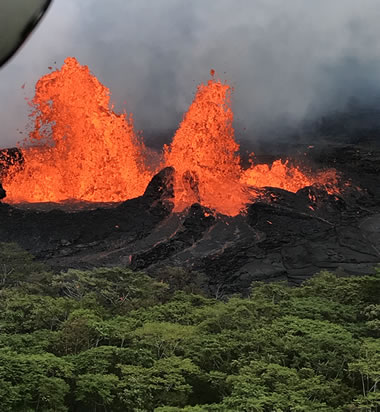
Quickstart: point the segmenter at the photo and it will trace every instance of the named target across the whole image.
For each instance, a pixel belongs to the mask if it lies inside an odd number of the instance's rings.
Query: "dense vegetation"
[[[100,268],[89,271],[72,270],[55,275],[14,245],[0,243],[0,411],[153,411],[162,412],[192,411],[376,411],[380,404],[379,382],[380,376],[380,275],[345,278],[326,272],[318,274],[299,288],[290,288],[281,283],[255,284],[247,298],[233,297],[223,301],[204,296],[198,286],[198,275],[179,269],[168,268],[157,275],[155,280],[143,273],[121,268]]]

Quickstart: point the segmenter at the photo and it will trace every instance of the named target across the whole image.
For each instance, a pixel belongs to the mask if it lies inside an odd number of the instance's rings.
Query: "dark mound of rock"
[[[152,179],[143,196],[122,203],[114,207],[75,211],[53,210],[47,211],[17,208],[0,202],[0,241],[14,241],[57,270],[73,267],[86,268],[103,265],[125,265],[135,269],[142,269],[154,274],[166,266],[177,266],[205,273],[208,290],[217,295],[246,292],[253,281],[287,280],[290,284],[298,284],[322,269],[336,270],[346,274],[370,273],[376,264],[380,263],[380,204],[374,184],[378,177],[369,166],[368,158],[378,156],[368,154],[362,157],[367,168],[363,176],[372,176],[368,181],[371,186],[365,187],[366,180],[356,181],[361,187],[360,191],[355,189],[355,184],[344,193],[331,195],[322,187],[314,186],[304,188],[296,193],[274,188],[266,188],[260,199],[247,207],[246,213],[233,217],[217,215],[197,203],[182,213],[173,213],[174,179],[174,168],[165,168]]]
[[[117,242],[132,242],[148,235],[158,223],[171,214],[173,207],[173,178],[174,170],[170,168],[165,168],[152,179],[143,196],[124,202],[113,208],[101,208],[68,213],[62,210],[40,211],[31,209],[25,210],[5,204],[0,204],[0,241],[16,242],[42,260],[46,261],[54,266],[63,267],[82,265],[93,266],[92,261],[95,256],[91,257],[93,253],[97,254],[99,251],[113,249]]]

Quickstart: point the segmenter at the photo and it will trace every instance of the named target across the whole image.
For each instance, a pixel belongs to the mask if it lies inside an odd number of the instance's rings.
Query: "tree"
[[[373,304],[366,306],[363,311],[364,316],[367,320],[366,325],[368,329],[369,334],[374,337],[379,338],[380,338],[380,304]]]
[[[247,411],[301,411],[315,411],[334,412],[338,411],[334,402],[330,403],[330,398],[334,389],[321,375],[315,375],[314,371],[310,369],[302,369],[298,371],[292,368],[288,368],[277,364],[267,364],[263,362],[255,361],[242,368],[238,375],[230,376],[227,381],[231,384],[231,394],[225,398],[222,404],[226,410]]]
[[[66,272],[54,276],[53,281],[53,285],[61,291],[61,293],[68,297],[79,301],[83,300],[86,295],[93,294],[101,305],[111,310],[121,313],[134,308],[151,305],[157,303],[160,296],[167,287],[165,284],[155,281],[144,273],[140,272],[134,272],[127,268],[115,267],[103,267],[86,271],[74,269],[70,269]]]
[[[117,396],[117,388],[119,383],[119,379],[116,375],[110,374],[84,374],[77,377],[76,381],[75,398],[80,404],[91,408],[91,410],[95,412],[98,410],[106,410],[112,406]],[[115,411],[115,407],[109,410]]]
[[[199,368],[192,363],[190,359],[183,359],[176,357],[171,357],[157,360],[151,368],[145,368],[137,366],[125,365],[120,365],[122,376],[119,387],[121,390],[120,398],[126,410],[135,411],[150,411],[157,407],[162,405],[181,406],[185,406],[191,394],[192,389],[191,380],[195,379],[200,373]]]
[[[95,374],[112,374],[119,375],[120,371],[118,365],[121,364],[136,365],[148,368],[153,366],[155,360],[153,354],[148,350],[144,350],[141,348],[135,348],[131,347],[125,348],[121,348],[113,346],[99,346],[83,351],[76,355],[73,355],[68,358],[75,366],[74,372],[76,375]]]
[[[349,371],[360,376],[362,395],[355,399],[354,404],[359,407],[364,411],[375,411],[380,410],[380,393],[379,389],[380,383],[380,340],[378,339],[368,338],[364,340],[360,350],[360,355],[359,360],[349,363]]]
[[[285,316],[274,321],[271,327],[278,336],[277,344],[281,346],[286,356],[285,365],[298,369],[307,367],[313,369],[319,374],[331,379],[343,377],[348,363],[352,361],[356,357],[359,352],[359,345],[353,338],[352,334],[341,326],[325,321],[320,321],[308,319],[303,319],[292,316]]]
[[[61,298],[55,298],[48,296],[43,296],[31,294],[27,294],[23,291],[13,290],[2,290],[0,293],[0,321],[3,330],[12,333],[27,333],[42,329],[56,330],[68,317],[70,310],[72,310],[76,302],[71,301]]]
[[[101,331],[99,325],[102,325],[102,319],[94,312],[88,309],[80,309],[72,311],[65,323],[64,322],[60,331],[60,335],[61,341],[58,346],[61,353],[66,354],[76,354],[82,351],[98,345],[103,336],[103,331]]]
[[[0,386],[0,402],[1,410],[24,411],[32,410],[37,411],[49,410],[53,411],[66,411],[65,398],[70,389],[65,379],[72,377],[72,364],[51,354],[19,354],[6,348],[0,350],[0,381],[5,386]]]
[[[203,295],[206,283],[206,276],[198,272],[192,271],[188,269],[179,267],[173,267],[165,266],[167,267],[160,268],[154,272],[154,277],[159,280],[170,286],[169,287],[168,292],[169,292],[168,297],[176,291],[183,291],[190,294],[196,294]]]
[[[146,323],[140,328],[136,329],[134,335],[139,341],[142,340],[143,345],[154,349],[158,359],[165,357],[169,357],[179,353],[177,352],[183,352],[183,349],[179,346],[196,333],[196,329],[192,326],[179,325],[174,323],[160,322],[162,323],[155,322],[150,323]]]
[[[52,275],[44,264],[35,261],[33,256],[21,248],[15,243],[6,243],[0,242],[0,289],[9,288],[17,288],[28,292],[39,293],[48,292],[49,290],[48,284],[51,279]]]

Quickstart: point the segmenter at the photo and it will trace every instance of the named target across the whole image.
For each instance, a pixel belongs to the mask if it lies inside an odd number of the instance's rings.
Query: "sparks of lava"
[[[229,101],[231,91],[229,86],[218,81],[211,80],[205,85],[200,85],[195,98],[176,133],[170,146],[165,148],[165,163],[174,166],[176,171],[175,192],[175,210],[181,210],[188,205],[196,202],[227,215],[236,215],[249,200],[239,180],[241,175],[240,159],[237,153],[239,146],[234,139],[234,131],[232,126],[233,116]]]
[[[143,163],[144,146],[134,133],[132,119],[124,114],[115,114],[109,107],[109,90],[100,83],[95,76],[91,74],[87,66],[82,66],[73,58],[67,58],[62,68],[44,76],[37,82],[35,96],[31,104],[35,109],[34,116],[35,128],[26,144],[22,149],[24,161],[22,169],[13,168],[3,183],[7,191],[7,201],[11,203],[24,202],[57,202],[72,199],[101,202],[106,201],[119,201],[142,195],[151,177]]]
[[[7,202],[59,202],[71,199],[98,202],[122,201],[142,195],[154,172],[147,163],[147,150],[142,142],[134,132],[132,118],[124,114],[117,114],[109,108],[110,92],[90,72],[87,66],[82,66],[73,58],[67,58],[62,68],[44,76],[37,82],[35,96],[31,103],[35,127],[28,140],[21,147],[24,163],[12,165],[2,182],[7,192]],[[231,87],[217,80],[212,70],[212,78],[206,85],[201,84],[191,105],[174,137],[170,146],[165,146],[161,166],[175,166],[175,211],[182,211],[196,201],[217,212],[232,216],[238,214],[255,195],[252,187],[272,186],[295,192],[303,187],[315,184],[324,185],[330,193],[336,191],[338,181],[336,171],[332,170],[315,174],[307,173],[285,161],[278,160],[271,165],[252,165],[248,170],[241,170],[239,153],[239,145],[234,141],[233,118],[230,102]]]

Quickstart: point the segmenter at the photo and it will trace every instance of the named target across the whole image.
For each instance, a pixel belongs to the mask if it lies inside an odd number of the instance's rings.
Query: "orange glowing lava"
[[[240,180],[241,184],[246,184],[250,186],[260,187],[264,187],[268,186],[273,187],[277,187],[291,192],[295,192],[304,187],[316,184],[324,186],[328,193],[331,193],[337,190],[338,178],[336,171],[331,169],[314,174],[302,172],[298,166],[290,166],[288,161],[283,162],[280,160],[275,160],[271,166],[265,164],[253,165],[242,173]]]
[[[2,183],[7,192],[6,201],[10,203],[29,202],[59,202],[71,199],[95,202],[113,202],[126,200],[142,195],[154,172],[147,164],[147,149],[134,132],[132,118],[124,114],[117,114],[109,108],[110,92],[90,72],[87,66],[82,66],[73,58],[67,58],[62,68],[44,76],[37,82],[35,96],[31,103],[35,110],[33,114],[35,128],[21,148],[24,161],[21,165],[12,165]],[[191,105],[174,137],[170,146],[165,146],[161,166],[175,166],[175,211],[182,211],[196,201],[219,213],[234,216],[241,212],[256,194],[252,187],[272,186],[295,192],[303,187],[315,184],[324,185],[330,193],[336,191],[338,180],[334,170],[313,174],[279,160],[270,165],[253,165],[247,170],[242,170],[238,153],[239,145],[234,141],[233,118],[230,102],[231,87],[213,78],[206,85],[201,84]]]
[[[200,85],[194,100],[175,135],[170,147],[165,147],[165,163],[174,167],[176,171],[175,194],[175,210],[181,210],[190,204],[197,202],[226,215],[236,215],[249,200],[239,180],[241,175],[240,158],[237,153],[239,146],[234,139],[234,131],[232,126],[233,116],[229,101],[231,91],[229,86],[218,81],[210,80],[207,85]]]
[[[31,103],[35,110],[35,129],[30,135],[30,141],[22,149],[24,163],[22,168],[14,168],[2,182],[7,191],[7,203],[26,202],[58,202],[71,199],[99,202],[108,201],[120,201],[142,195],[151,177],[143,164],[144,146],[137,138],[133,130],[132,119],[123,114],[119,115],[109,109],[109,90],[100,83],[90,72],[87,66],[82,66],[73,58],[67,58],[62,68],[44,76],[36,83],[36,95]]]

